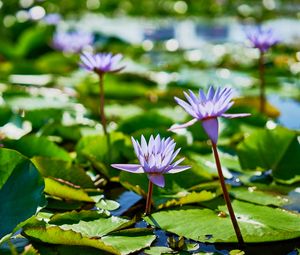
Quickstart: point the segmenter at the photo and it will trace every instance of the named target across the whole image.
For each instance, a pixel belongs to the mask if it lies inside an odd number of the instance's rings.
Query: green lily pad
[[[149,247],[156,237],[153,234],[151,230],[135,228],[136,229],[128,229],[119,231],[103,237],[102,240],[107,244],[111,245],[116,248],[120,251],[122,255],[129,254],[140,250],[146,247]]]
[[[71,200],[87,202],[94,203],[94,200],[90,197],[88,195],[84,190],[77,187],[74,187],[74,185],[71,186],[70,183],[68,183],[49,178],[44,178],[45,182],[45,192],[51,196],[67,200]]]
[[[31,158],[35,156],[40,156],[58,159],[69,161],[71,160],[71,158],[68,153],[68,152],[61,148],[57,145],[45,137],[40,137],[32,135],[28,135],[18,140],[13,140],[5,141],[5,146],[16,150],[28,157]]]
[[[64,230],[57,226],[47,227],[48,228],[40,227],[30,227],[24,229],[24,234],[30,238],[34,240],[51,244],[70,245],[77,246],[87,246],[92,247],[114,254],[121,254],[118,250],[110,245],[106,244],[100,239],[91,239],[71,230]]]
[[[157,212],[145,218],[147,222],[162,229],[197,241],[213,243],[214,242],[237,242],[237,240],[229,216],[223,217],[218,216],[219,211],[227,211],[225,205],[220,205],[212,210],[207,208],[195,207],[184,207],[177,209]],[[276,209],[264,206],[252,204],[234,200],[233,205],[241,231],[246,242],[264,242],[286,240],[296,238],[300,236],[300,215],[284,210],[278,208]],[[188,222],[193,222],[193,224],[185,224]]]
[[[260,168],[267,170],[271,169],[274,177],[280,181],[288,183],[292,183],[300,180],[300,173],[299,169],[300,161],[300,146],[296,132],[282,127],[278,127],[272,130],[258,130],[254,132],[242,142],[238,145],[237,150],[241,165],[243,169],[252,170],[257,170]]]
[[[64,180],[70,182],[75,185],[78,185],[83,188],[94,188],[93,182],[83,169],[76,165],[73,165],[72,162],[63,160],[36,156],[32,158],[32,161],[40,172],[44,177],[50,177]]]
[[[258,189],[254,186],[255,187],[235,187],[230,190],[230,194],[237,198],[237,199],[262,205],[267,205],[282,206],[289,203],[289,199],[285,195],[275,191],[275,190],[272,191],[271,189],[267,191]]]
[[[21,222],[25,220],[34,214],[42,200],[43,196],[44,184],[43,179],[33,164],[26,158],[16,151],[8,149],[0,149],[0,202],[1,200],[0,215],[1,219],[0,226],[0,238],[9,233]]]
[[[128,220],[121,218],[113,216],[111,217],[106,217],[102,216],[95,220],[91,221],[84,221],[82,220],[75,224],[70,225],[66,224],[60,226],[62,229],[67,230],[71,230],[80,233],[84,236],[92,237],[96,238],[97,237],[101,237],[113,231],[115,231],[119,229],[125,224],[129,221]]]

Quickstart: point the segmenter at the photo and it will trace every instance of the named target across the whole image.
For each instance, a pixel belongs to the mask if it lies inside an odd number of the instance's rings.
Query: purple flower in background
[[[275,35],[273,30],[271,29],[264,28],[260,27],[255,27],[257,28],[253,28],[246,31],[246,35],[249,40],[254,48],[258,48],[261,52],[265,52],[271,47],[279,42],[278,38]]]
[[[51,14],[47,14],[43,19],[44,22],[50,25],[57,25],[61,20],[61,15],[57,13],[49,13]]]
[[[72,31],[70,32],[56,32],[53,38],[53,47],[59,50],[70,53],[78,53],[87,46],[92,44],[94,39],[93,35],[89,33],[80,31]]]
[[[169,138],[165,139],[164,137],[162,140],[158,134],[155,138],[151,136],[148,145],[143,135],[141,138],[141,144],[137,141],[132,138],[132,142],[134,147],[135,153],[137,156],[140,164],[112,164],[112,167],[129,172],[134,173],[146,173],[150,182],[160,187],[165,187],[165,182],[163,174],[173,173],[177,173],[186,170],[190,168],[190,166],[178,166],[185,158],[182,158],[173,163],[172,163],[178,154],[180,150],[180,148],[174,151],[176,144],[173,139]]]
[[[206,96],[202,89],[199,90],[199,95],[197,96],[191,91],[189,89],[189,93],[183,92],[188,102],[175,97],[176,102],[189,114],[194,117],[191,121],[181,125],[173,125],[169,130],[173,130],[187,127],[193,125],[196,121],[201,121],[203,127],[212,142],[216,144],[218,139],[218,117],[232,118],[249,116],[250,114],[245,113],[239,114],[228,114],[224,113],[235,103],[232,101],[233,95],[233,90],[230,88],[219,88],[215,91],[211,85]]]
[[[109,73],[113,73],[121,71],[125,67],[120,65],[119,61],[120,62],[122,58],[122,54],[118,54],[114,55],[111,53],[101,53],[93,54],[88,52],[84,52],[86,53],[81,54],[80,59],[81,59],[81,63],[80,65],[87,70],[95,72],[99,74]]]

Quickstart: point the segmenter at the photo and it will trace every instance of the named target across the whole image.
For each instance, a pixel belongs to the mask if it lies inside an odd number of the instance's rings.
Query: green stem
[[[104,86],[104,73],[99,73],[99,86],[100,92],[99,90],[100,104],[100,118],[106,140],[107,144],[108,152],[108,162],[110,165],[111,159],[111,150],[110,135],[107,130],[107,122],[104,109],[105,105]]]
[[[228,210],[231,220],[233,226],[239,243],[242,247],[244,245],[244,241],[238,224],[235,216],[234,212],[227,189],[222,171],[221,165],[217,148],[216,144],[212,142],[212,146],[216,164],[220,181],[223,193],[223,194]]]
[[[105,74],[101,73],[99,75],[99,86],[100,92],[99,90],[100,104],[100,119],[102,124],[103,130],[105,135],[107,135],[107,123],[105,114],[104,109],[105,104],[104,89],[104,85],[103,87],[104,81],[104,75]]]
[[[153,188],[153,184],[149,179],[148,189],[147,200],[146,202],[145,215],[147,215],[151,213],[152,196]]]
[[[259,62],[259,70],[260,88],[260,111],[261,113],[265,113],[266,98],[265,91],[265,72],[264,59],[264,55],[263,51],[260,51]]]

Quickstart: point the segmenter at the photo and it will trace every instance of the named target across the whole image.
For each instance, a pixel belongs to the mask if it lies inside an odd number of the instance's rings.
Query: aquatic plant
[[[101,121],[105,135],[107,135],[107,123],[105,114],[104,109],[105,104],[104,87],[104,75],[107,73],[115,73],[120,71],[126,67],[119,65],[123,55],[119,54],[114,55],[111,53],[100,53],[94,54],[89,52],[85,52],[81,54],[80,59],[81,61],[80,66],[84,68],[89,71],[94,72],[99,76],[99,86],[100,92],[99,90],[100,102],[100,109]]]
[[[92,45],[94,38],[92,34],[87,32],[79,31],[72,31],[68,32],[64,31],[59,31],[54,34],[52,44],[55,49],[68,53],[79,53],[86,47],[90,45]]]
[[[273,30],[271,29],[264,28],[259,26],[259,27],[254,28],[246,31],[246,35],[251,44],[252,48],[256,48],[259,50],[259,54],[258,65],[259,69],[260,89],[260,112],[263,113],[265,112],[266,97],[265,90],[265,68],[264,64],[265,60],[265,53],[273,46],[279,42],[278,38],[275,35]]]
[[[247,113],[233,114],[224,113],[235,103],[232,101],[233,95],[233,90],[230,88],[217,88],[215,91],[212,86],[210,86],[206,96],[203,90],[199,89],[199,95],[197,96],[191,91],[188,93],[184,92],[187,102],[179,98],[175,97],[176,102],[189,114],[194,117],[192,120],[182,125],[173,125],[169,130],[173,131],[174,130],[187,127],[192,125],[198,121],[200,121],[205,131],[211,140],[212,148],[219,177],[224,197],[233,226],[238,240],[240,244],[244,244],[243,238],[232,207],[228,191],[227,190],[217,149],[218,133],[218,117],[233,118],[250,116]]]
[[[186,170],[190,168],[190,166],[178,166],[185,158],[182,158],[174,162],[173,162],[177,156],[180,151],[180,147],[174,152],[176,144],[170,137],[166,139],[162,138],[158,135],[154,138],[152,134],[147,145],[146,140],[142,134],[141,139],[141,143],[140,143],[132,137],[132,142],[134,149],[136,155],[139,161],[139,164],[112,164],[111,166],[117,169],[133,173],[146,173],[149,180],[148,189],[147,200],[146,205],[145,214],[149,214],[151,210],[151,201],[152,197],[153,185],[154,184],[160,187],[164,187],[165,183],[164,174],[175,173],[181,172]]]

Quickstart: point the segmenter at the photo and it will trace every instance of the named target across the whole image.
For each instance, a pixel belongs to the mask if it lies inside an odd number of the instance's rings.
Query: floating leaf
[[[255,187],[235,187],[230,190],[230,194],[232,194],[237,199],[262,205],[267,205],[282,206],[289,203],[289,202],[288,198],[284,195],[275,191],[269,190],[268,191],[260,190]]]
[[[24,231],[25,235],[29,237],[34,240],[52,244],[58,244],[78,246],[87,246],[92,247],[114,254],[120,254],[120,252],[115,248],[99,239],[91,239],[71,230],[64,230],[59,227],[53,226],[55,227],[50,227],[46,228],[40,227],[25,228]]]
[[[75,224],[69,225],[65,224],[60,226],[62,229],[67,230],[72,230],[76,232],[80,233],[84,236],[91,237],[101,237],[113,231],[115,231],[121,228],[124,224],[128,222],[128,220],[121,218],[113,216],[111,217],[101,216],[103,217],[98,217],[98,219],[91,221],[84,221],[82,220]]]
[[[121,205],[117,202],[113,200],[110,200],[102,198],[101,200],[100,198],[100,201],[96,203],[96,207],[97,207],[101,209],[112,211],[118,209],[120,206]]]
[[[218,217],[218,211],[227,211],[225,205],[212,209],[197,207],[184,207],[177,209],[157,212],[145,218],[147,222],[162,229],[196,241],[207,242],[237,242],[236,237],[229,216],[223,217]],[[280,209],[276,209],[268,207],[238,201],[234,199],[233,204],[243,236],[246,242],[263,242],[285,240],[300,237],[300,215]],[[188,222],[193,222],[193,224],[185,224]]]
[[[172,196],[166,196],[168,200],[167,202],[158,205],[157,208],[160,209],[168,207],[181,206],[186,204],[190,204],[197,203],[213,199],[214,197],[215,199],[216,194],[205,190],[204,190],[200,192],[195,192],[189,193],[183,192],[173,196],[174,197],[172,200]],[[163,199],[165,197],[163,196],[158,197]]]
[[[32,161],[40,172],[44,177],[49,177],[61,179],[70,182],[83,188],[94,188],[94,185],[90,177],[86,173],[83,169],[78,166],[72,164],[72,162],[63,160],[59,160],[51,158],[37,156],[32,158]]]
[[[49,223],[50,224],[58,225],[69,224],[75,224],[82,220],[85,221],[90,221],[95,220],[102,217],[109,217],[98,211],[94,210],[82,210],[78,212],[74,210],[74,211],[56,214],[55,214],[50,218]]]
[[[30,161],[19,153],[15,151],[7,149],[0,149],[0,172],[0,202],[1,200],[0,215],[1,219],[0,224],[0,238],[9,233],[21,222],[25,220],[34,214],[42,200],[44,187],[44,182],[38,171]]]
[[[117,248],[121,253],[123,255],[132,253],[141,250],[142,248],[149,247],[151,244],[155,239],[155,234],[154,236],[151,230],[135,228],[136,229],[129,229],[118,231],[120,232],[113,233],[107,236],[104,236],[102,239],[105,243]]]
[[[67,183],[63,183],[53,179],[49,178],[45,178],[45,192],[50,195],[56,197],[68,200],[72,200],[95,203],[94,202],[94,200],[90,197],[88,195],[83,189],[77,188],[73,186],[71,186]]]

